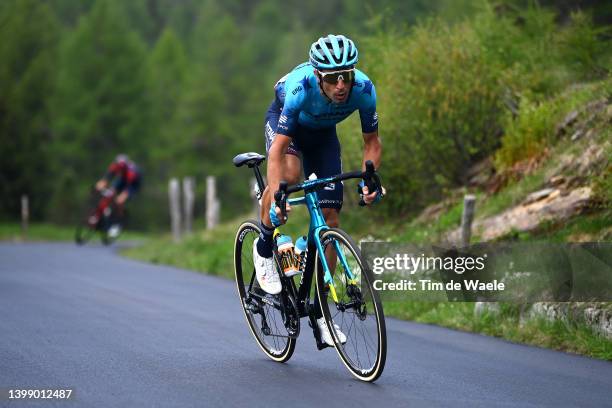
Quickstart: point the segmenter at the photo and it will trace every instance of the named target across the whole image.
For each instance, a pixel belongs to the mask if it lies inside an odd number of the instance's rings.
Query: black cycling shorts
[[[301,158],[305,177],[309,177],[314,172],[318,178],[330,177],[342,173],[341,149],[335,126],[321,129],[313,129],[298,125],[287,152]],[[321,208],[333,208],[340,210],[343,203],[343,185],[340,181],[329,185],[318,191],[319,204]],[[264,131],[266,146],[267,153],[276,134],[278,121],[283,108],[275,99],[266,113]]]

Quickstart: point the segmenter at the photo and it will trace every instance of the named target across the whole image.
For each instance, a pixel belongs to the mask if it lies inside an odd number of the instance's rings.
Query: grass
[[[22,231],[20,223],[12,222],[2,222],[0,225],[0,241],[13,241],[17,242],[30,241],[74,241],[75,228],[71,226],[65,226],[49,223],[33,223],[29,225],[25,236]],[[121,236],[120,240],[141,240],[146,239],[146,235],[142,233],[131,231],[124,231]]]
[[[612,341],[594,333],[590,328],[581,323],[562,321],[549,322],[543,319],[522,320],[520,306],[515,304],[499,303],[500,309],[498,313],[485,312],[479,315],[474,314],[474,303],[454,302],[435,303],[431,302],[385,302],[385,314],[407,320],[411,320],[423,323],[440,325],[459,330],[479,333],[506,339],[510,341],[569,352],[606,360],[612,360]]]
[[[70,241],[74,240],[74,228],[70,228],[48,223],[34,223],[29,225],[25,235],[22,231],[20,223],[10,222],[11,223],[5,222],[0,224],[0,240],[5,241]]]
[[[523,240],[540,240],[545,239],[549,242],[579,242],[608,241],[612,240],[612,208],[608,208],[600,211],[574,218],[562,223],[544,223],[538,230],[531,234],[522,235]]]

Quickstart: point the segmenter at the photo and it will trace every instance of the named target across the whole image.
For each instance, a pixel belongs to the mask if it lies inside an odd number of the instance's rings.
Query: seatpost
[[[253,168],[258,186],[258,188],[257,199],[260,200],[266,187],[258,165],[254,165]]]

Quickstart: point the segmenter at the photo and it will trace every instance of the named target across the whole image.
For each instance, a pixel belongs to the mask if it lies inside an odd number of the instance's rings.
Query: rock
[[[478,236],[482,242],[496,239],[513,232],[527,232],[535,230],[545,221],[560,222],[580,213],[591,204],[593,197],[593,190],[589,187],[581,187],[570,191],[565,197],[559,189],[547,189],[546,196],[530,203],[525,202],[520,205],[509,209],[498,215],[482,219],[475,220],[473,224],[473,236]],[[447,234],[446,239],[450,242],[459,243],[461,235],[460,227]]]
[[[547,197],[552,194],[555,190],[554,188],[545,188],[547,189],[540,190],[529,194],[523,202],[522,205],[525,205],[530,203],[535,202]]]
[[[581,130],[577,130],[571,137],[571,141],[575,141],[580,138],[583,134],[584,132]]]
[[[487,157],[487,158],[475,164],[471,167],[468,170],[465,177],[468,182],[468,186],[483,186],[487,184],[495,172],[493,162],[491,157]]]
[[[417,218],[416,221],[418,223],[423,223],[430,222],[435,219],[439,217],[442,213],[452,206],[455,202],[451,200],[446,200],[439,203],[431,205],[425,208]]]
[[[563,320],[567,320],[568,314],[568,303],[541,302],[537,302],[539,303],[534,303],[530,310],[529,309],[528,317],[532,319],[543,318],[548,321]]]
[[[575,122],[578,117],[578,111],[573,111],[566,115],[566,116],[560,124],[559,123],[556,130],[556,134],[559,135],[565,132],[565,129]]]
[[[607,143],[603,145],[591,144],[583,153],[577,170],[579,175],[587,176],[591,169],[597,167],[601,163],[605,162],[608,158],[606,156],[605,151],[609,144]]]
[[[566,173],[575,165],[576,159],[575,155],[567,154],[563,154],[557,158],[557,164],[555,168],[551,170],[548,174],[555,175]]]
[[[590,327],[593,331],[609,339],[612,339],[612,312],[609,307],[604,303],[591,303],[575,302],[567,303],[545,302],[539,302],[532,305],[525,317],[528,319],[537,319],[542,318],[551,322],[556,320],[580,322],[585,324]]]
[[[500,310],[500,305],[496,302],[482,302],[478,301],[480,302],[475,302],[474,309],[474,315],[478,317],[479,316],[481,316],[486,313],[495,314],[499,314]]]
[[[565,183],[566,182],[566,178],[564,176],[560,175],[556,175],[556,176],[551,177],[548,182],[549,185],[556,187],[561,185]]]

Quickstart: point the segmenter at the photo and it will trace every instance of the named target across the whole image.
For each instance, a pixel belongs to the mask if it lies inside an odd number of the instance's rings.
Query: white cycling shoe
[[[334,346],[333,339],[329,331],[326,323],[324,317],[320,317],[322,318],[317,319],[317,323],[321,336],[321,340],[330,346]],[[333,325],[336,332],[338,338],[342,344],[346,343],[347,339],[345,334],[341,331],[339,326],[334,323]]]
[[[107,233],[109,237],[113,238],[117,238],[120,235],[121,231],[121,226],[117,224],[114,224],[109,228]]]
[[[267,258],[260,256],[257,250],[257,243],[259,239],[258,237],[254,242],[253,249],[253,259],[255,266],[257,280],[261,288],[266,292],[273,295],[280,293],[282,288],[279,275],[275,269],[273,257]]]

